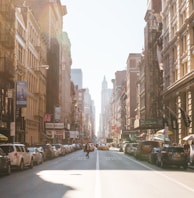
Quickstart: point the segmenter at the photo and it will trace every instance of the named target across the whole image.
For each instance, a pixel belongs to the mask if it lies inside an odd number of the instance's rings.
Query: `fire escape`
[[[153,14],[149,23],[149,27],[148,35],[149,33],[148,40],[148,64],[146,69],[147,71],[146,75],[147,77],[147,81],[146,79],[147,84],[146,91],[147,89],[147,93],[146,102],[147,100],[146,117],[149,118],[156,118],[161,119],[162,117],[161,113],[162,107],[162,72],[160,69],[158,60],[157,55],[157,49],[159,42],[160,34],[161,36],[162,27],[161,23],[158,22],[156,17]]]

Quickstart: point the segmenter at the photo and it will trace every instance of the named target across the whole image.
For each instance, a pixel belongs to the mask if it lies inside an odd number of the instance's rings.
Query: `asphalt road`
[[[75,152],[46,162],[31,169],[27,169],[21,172],[19,171],[15,171],[9,176],[0,176],[0,197],[3,198],[83,198],[154,198],[194,198],[194,171],[190,169],[186,170],[173,168],[163,169],[143,161],[138,161],[134,158],[118,151],[117,149],[112,149],[108,151],[102,151],[96,150],[90,153],[89,159],[85,157],[85,153],[81,150]]]

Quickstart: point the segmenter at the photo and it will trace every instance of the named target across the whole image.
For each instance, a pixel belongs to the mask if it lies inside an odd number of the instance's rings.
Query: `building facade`
[[[134,122],[137,115],[137,103],[138,105],[137,96],[138,86],[137,82],[139,75],[139,63],[141,58],[141,54],[139,53],[134,54],[130,53],[127,60],[127,64],[126,81],[126,121],[126,129],[128,129],[130,131],[134,131]]]
[[[174,142],[178,143],[182,143],[183,137],[193,132],[194,125],[192,116],[194,111],[194,84],[193,80],[194,76],[193,69],[194,71],[194,57],[193,53],[194,39],[194,24],[193,26],[194,18],[194,5],[192,0],[185,0],[181,1],[175,0],[171,1],[163,0],[162,3],[163,27],[162,39],[163,38],[162,60],[164,72],[164,108],[166,111],[167,119],[172,122],[172,114],[174,114],[175,125],[170,121],[172,130],[173,129],[174,133],[172,138]],[[167,113],[170,109],[170,114]]]
[[[15,68],[15,59],[14,55],[15,41],[15,9],[16,3],[15,1],[7,0],[8,1],[4,0],[2,2],[1,0],[0,11],[0,133],[8,137],[9,141],[10,141],[14,140],[12,138],[14,134],[11,134],[11,123],[14,122],[14,94],[15,82],[14,78]]]
[[[111,117],[111,134],[114,141],[114,142],[119,143],[121,140],[122,132],[125,126],[123,124],[123,120],[127,120],[126,119],[125,115],[121,114],[123,113],[123,103],[125,103],[125,99],[123,102],[123,93],[127,92],[126,91],[126,70],[121,70],[123,71],[116,71],[115,74],[115,79],[112,80],[113,86],[113,91],[111,103],[112,112]]]
[[[83,77],[82,70],[78,68],[76,69],[77,68],[72,68],[71,71],[71,79],[76,87],[77,85],[78,87],[78,89],[82,89],[83,87]]]
[[[71,67],[72,63],[71,54],[71,44],[69,39],[67,33],[63,32],[62,47],[62,67],[60,72],[59,89],[59,103],[61,107],[61,121],[64,122],[65,129],[68,129],[70,124],[72,107],[72,102],[73,100],[71,92]]]

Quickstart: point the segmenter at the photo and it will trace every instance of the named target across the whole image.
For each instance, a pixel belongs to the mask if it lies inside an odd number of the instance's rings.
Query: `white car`
[[[52,148],[54,152],[54,157],[59,157],[60,153],[60,151],[56,148],[55,144],[53,147],[52,145]]]
[[[10,159],[11,163],[11,166],[14,167],[18,168],[23,171],[24,167],[28,167],[33,168],[33,163],[34,165],[33,159],[33,155],[29,152],[24,144],[14,143],[7,143],[3,144],[0,144],[0,148],[7,154]]]
[[[191,144],[190,146],[189,159],[189,163],[192,165],[194,165],[194,144]]]
[[[33,160],[35,165],[38,165],[43,163],[43,157],[42,153],[37,149],[39,148],[33,147],[29,147],[27,148],[29,152],[33,155]]]
[[[59,154],[59,156],[61,156],[65,155],[65,149],[62,144],[52,144],[53,147],[54,145]]]

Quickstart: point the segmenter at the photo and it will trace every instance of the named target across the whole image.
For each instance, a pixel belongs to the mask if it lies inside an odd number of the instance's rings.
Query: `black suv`
[[[136,159],[145,160],[149,160],[150,153],[151,153],[153,148],[160,148],[160,143],[157,141],[151,141],[145,140],[141,142],[140,141],[137,147],[136,153],[135,155]]]
[[[8,157],[0,147],[0,173],[4,173],[8,175],[11,174],[11,163],[9,158]]]
[[[157,165],[163,168],[167,166],[172,166],[183,167],[185,170],[188,166],[188,156],[186,152],[185,154],[184,148],[181,146],[170,146],[160,149],[162,150],[158,152],[156,162]]]

